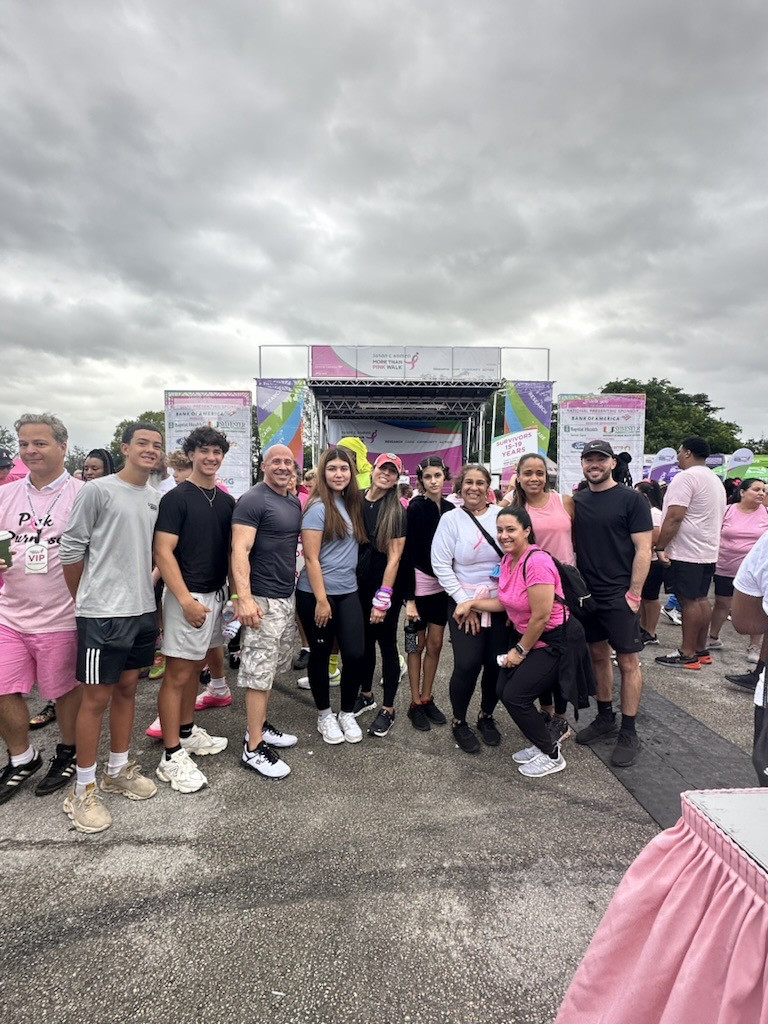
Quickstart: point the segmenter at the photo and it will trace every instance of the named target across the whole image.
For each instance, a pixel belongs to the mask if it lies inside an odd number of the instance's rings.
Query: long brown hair
[[[325,511],[325,519],[322,540],[327,542],[333,539],[342,539],[347,536],[348,526],[337,507],[334,492],[328,487],[326,479],[326,466],[331,461],[340,460],[349,465],[351,474],[350,482],[341,494],[348,515],[352,524],[353,534],[358,543],[365,543],[367,539],[362,513],[362,495],[357,483],[355,467],[350,453],[345,448],[333,447],[323,452],[318,463],[315,488],[307,503],[307,508],[312,504],[319,501],[323,503]]]
[[[543,463],[545,474],[544,492],[550,491],[549,477],[546,460],[543,456],[537,453],[526,453],[519,459],[516,469],[516,476],[514,486],[514,505],[525,508],[527,501],[525,493],[520,483],[520,469],[527,460],[536,459]]]
[[[400,501],[398,485],[394,485],[388,489],[380,500],[381,504],[378,514],[375,535],[371,539],[378,551],[388,553],[389,544],[392,539],[403,537],[405,533],[405,511]]]

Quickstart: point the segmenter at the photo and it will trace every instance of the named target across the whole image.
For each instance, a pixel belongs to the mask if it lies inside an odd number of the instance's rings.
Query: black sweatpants
[[[516,668],[502,668],[499,673],[497,694],[518,727],[531,743],[547,754],[553,754],[555,745],[540,713],[534,706],[534,701],[547,691],[551,692],[557,681],[560,657],[550,648],[533,648]]]
[[[318,710],[325,710],[330,706],[329,661],[335,639],[337,639],[342,660],[340,688],[340,711],[351,712],[359,689],[359,676],[364,647],[362,610],[357,592],[339,595],[327,595],[331,609],[331,618],[325,627],[319,628],[313,620],[317,601],[311,592],[296,590],[296,608],[310,646],[308,673],[311,691]]]
[[[376,661],[376,645],[378,644],[381,656],[383,685],[383,706],[393,708],[400,677],[399,657],[397,643],[397,629],[402,603],[401,595],[396,592],[392,594],[392,604],[381,623],[374,625],[369,621],[373,598],[378,588],[361,581],[359,590],[362,609],[364,633],[364,651],[359,681],[361,691],[371,692]]]
[[[449,598],[448,609],[448,620],[454,660],[454,667],[449,684],[450,699],[454,718],[464,721],[481,670],[481,709],[484,714],[491,715],[497,705],[496,686],[499,671],[497,656],[509,650],[510,633],[505,612],[490,614],[491,625],[480,629],[476,636],[461,629],[453,618],[456,602]]]

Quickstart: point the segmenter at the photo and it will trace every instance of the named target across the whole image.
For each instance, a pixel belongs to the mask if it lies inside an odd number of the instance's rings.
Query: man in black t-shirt
[[[288,489],[295,468],[292,450],[283,444],[273,444],[264,452],[262,468],[264,479],[241,497],[234,512],[231,556],[233,580],[237,593],[237,615],[243,627],[238,685],[246,690],[247,728],[242,756],[242,765],[268,778],[278,779],[290,774],[290,769],[275,750],[295,745],[298,737],[281,731],[266,719],[269,696],[276,674],[291,667],[296,642],[295,611],[295,583],[296,551],[302,516],[300,502]]]
[[[183,449],[192,464],[191,476],[162,497],[155,529],[154,558],[166,586],[163,598],[163,653],[166,658],[166,672],[157,698],[165,751],[155,774],[180,793],[196,792],[208,783],[190,754],[207,755],[221,752],[227,745],[227,738],[211,736],[193,723],[198,680],[209,649],[222,644],[222,612],[226,597],[233,498],[216,486],[216,475],[230,446],[225,435],[209,426],[196,429],[184,440]]]
[[[652,523],[649,503],[641,494],[615,481],[612,476],[616,461],[611,445],[603,440],[589,441],[582,450],[581,461],[588,488],[574,494],[574,542],[578,566],[598,606],[596,611],[583,623],[597,684],[598,715],[592,723],[576,735],[577,742],[584,744],[619,733],[611,759],[612,764],[623,767],[633,764],[641,747],[635,728],[635,720],[642,690],[642,679],[638,652],[644,648],[640,635],[639,614],[642,587],[649,570],[651,558]],[[620,729],[612,706],[613,674],[610,653],[611,647],[615,650],[621,681],[621,724]]]

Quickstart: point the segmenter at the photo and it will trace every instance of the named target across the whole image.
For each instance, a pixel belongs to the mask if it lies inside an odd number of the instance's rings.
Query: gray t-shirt
[[[301,525],[301,506],[297,496],[290,494],[280,495],[264,482],[260,482],[242,495],[235,508],[231,523],[253,527],[256,531],[256,538],[250,553],[250,572],[251,593],[255,596],[278,598],[288,597],[294,592],[297,543]]]
[[[76,615],[89,618],[110,618],[135,616],[154,611],[156,604],[152,579],[152,543],[160,496],[153,487],[131,485],[115,474],[86,483],[77,494],[67,526],[60,543],[60,560],[62,564],[85,563],[76,598]]]
[[[335,538],[322,543],[319,558],[326,594],[333,595],[352,593],[358,591],[356,573],[359,545],[354,536],[351,522],[342,499],[335,498],[337,507],[348,527],[347,535],[342,539]],[[320,500],[309,503],[305,511],[302,523],[302,529],[323,531],[325,523],[325,507]],[[296,588],[304,592],[311,592],[311,588],[305,567],[303,567]]]

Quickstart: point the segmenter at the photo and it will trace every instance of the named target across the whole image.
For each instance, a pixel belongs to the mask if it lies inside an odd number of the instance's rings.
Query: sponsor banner
[[[504,470],[514,467],[522,455],[538,451],[538,430],[534,428],[504,435],[493,439],[491,446],[490,472],[501,474],[504,483]],[[509,478],[512,474],[506,474]]]
[[[381,347],[331,346],[311,346],[311,377],[318,379],[355,379],[360,378],[406,380],[500,380],[501,352],[496,348],[454,348],[438,346]]]
[[[546,455],[549,446],[552,408],[552,381],[507,381],[505,391],[504,431],[508,434],[530,429],[535,427],[539,433],[537,443],[531,450]]]
[[[739,448],[727,458],[727,471],[728,475],[742,475],[739,473],[731,473],[732,470],[739,470],[746,466],[748,466],[754,461],[754,452],[747,448]]]
[[[645,474],[649,479],[658,481],[660,483],[668,482],[671,478],[678,471],[677,462],[677,451],[671,447],[664,447],[652,458],[647,475]]]
[[[454,478],[460,469],[463,461],[462,421],[414,421],[352,420],[332,419],[327,422],[328,444],[335,444],[343,437],[354,436],[360,438],[367,447],[369,460],[372,464],[378,454],[392,451],[402,459],[404,469],[414,484],[416,479],[416,467],[423,458],[434,455],[442,458]]]
[[[226,486],[229,492],[237,498],[251,487],[251,422],[252,394],[248,391],[164,391],[166,447],[169,452],[178,450],[190,432],[199,426],[211,426],[225,434],[231,447],[224,459],[217,479]]]
[[[615,453],[626,451],[633,457],[629,469],[634,479],[641,479],[644,457],[645,394],[611,395],[581,395],[565,394],[558,397],[558,452],[559,490],[564,493],[571,493],[583,477],[580,460],[582,447],[589,441],[596,439],[608,440]]]
[[[257,395],[256,405],[261,452],[273,444],[279,443],[289,446],[298,465],[303,466],[303,437],[304,379],[260,379],[256,381]]]

